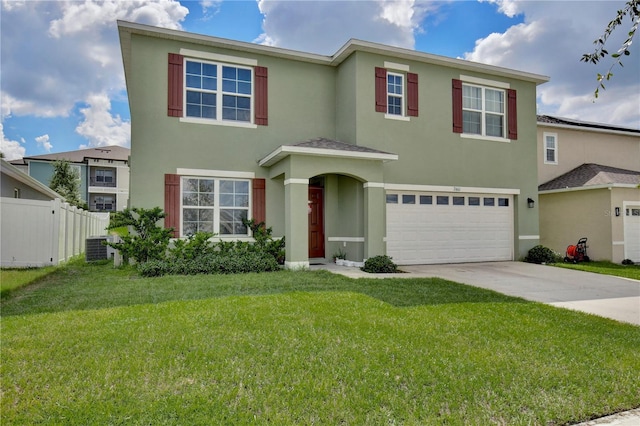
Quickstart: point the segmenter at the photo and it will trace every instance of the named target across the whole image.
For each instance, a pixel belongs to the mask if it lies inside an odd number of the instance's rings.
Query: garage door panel
[[[640,204],[638,205],[629,205],[625,206],[624,227],[624,244],[625,246],[624,255],[626,259],[630,259],[635,262],[640,262]]]
[[[512,260],[513,256],[513,215],[512,200],[509,196],[508,207],[496,206],[468,206],[468,197],[480,197],[476,194],[457,194],[438,194],[448,196],[451,203],[453,196],[465,198],[465,205],[441,205],[433,204],[427,205],[413,204],[409,205],[397,204],[387,204],[387,252],[398,264],[417,264]],[[437,194],[421,193],[415,193],[415,199],[420,201],[420,195],[431,195],[435,203]],[[506,195],[483,195],[484,197],[507,198]]]

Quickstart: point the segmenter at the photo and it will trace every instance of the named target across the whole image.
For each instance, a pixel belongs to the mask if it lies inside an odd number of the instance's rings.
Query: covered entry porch
[[[269,178],[280,185],[284,206],[284,235],[286,239],[286,253],[285,266],[290,269],[308,268],[310,258],[330,258],[341,249],[349,260],[358,261],[377,255],[385,254],[385,195],[383,165],[385,161],[397,160],[397,155],[324,138],[319,138],[292,145],[283,145],[262,159],[258,164],[269,169]]]

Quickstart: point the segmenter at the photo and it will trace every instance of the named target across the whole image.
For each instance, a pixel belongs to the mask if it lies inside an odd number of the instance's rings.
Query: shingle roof
[[[596,123],[588,122],[566,118],[563,118],[545,115],[537,115],[537,122],[540,123],[563,125],[596,129],[610,130],[628,132],[640,134],[640,130],[632,128],[602,123]]]
[[[640,185],[640,171],[633,171],[595,164],[584,164],[538,187],[539,191],[562,189],[615,184],[623,184]]]
[[[25,157],[26,160],[37,160],[54,161],[60,159],[78,163],[84,162],[85,158],[127,161],[130,154],[130,149],[115,145],[84,149],[80,150],[32,156]]]
[[[339,141],[321,137],[320,137],[290,145],[293,146],[302,147],[323,149],[354,152],[373,153],[389,154],[391,153],[370,148],[364,146],[351,144]]]

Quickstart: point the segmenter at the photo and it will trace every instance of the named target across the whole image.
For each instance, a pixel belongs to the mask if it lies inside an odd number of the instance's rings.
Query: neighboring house
[[[29,176],[17,167],[0,158],[0,197],[8,198],[46,201],[58,199],[65,200],[62,196],[37,180]]]
[[[55,160],[68,160],[80,176],[80,194],[83,201],[87,203],[89,210],[103,212],[120,211],[127,207],[129,187],[129,168],[128,164],[130,152],[128,148],[116,146],[97,147],[73,151],[25,157],[12,163],[45,185],[49,186],[54,170],[53,165]]]
[[[251,218],[273,228],[273,235],[286,237],[286,267],[302,268],[319,258],[328,259],[341,248],[352,262],[387,253],[399,264],[513,260],[523,257],[539,240],[537,208],[528,208],[527,199],[537,195],[536,144],[536,86],[549,80],[544,76],[352,39],[333,56],[318,55],[123,22],[118,23],[132,122],[130,206],[148,208],[161,205],[167,214],[165,226],[174,228],[176,238],[200,231],[214,232],[221,238],[250,238],[242,219]]]
[[[564,255],[567,246],[576,243],[580,237],[588,237],[588,254],[592,259],[619,262],[626,258],[640,263],[640,130],[598,123],[591,123],[548,116],[538,116],[538,164],[540,227],[541,243]]]

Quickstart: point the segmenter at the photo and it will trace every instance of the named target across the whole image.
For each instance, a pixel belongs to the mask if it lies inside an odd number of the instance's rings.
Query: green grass
[[[50,266],[51,267],[33,268],[9,269],[0,269],[0,298],[7,297],[10,293],[19,288],[28,285],[49,274],[55,271],[56,267]]]
[[[618,264],[606,261],[594,261],[592,262],[584,262],[575,264],[571,263],[558,263],[553,265],[555,266],[603,274],[616,276],[638,280],[640,280],[640,265],[626,265]]]
[[[572,423],[640,406],[640,327],[535,303],[438,279],[351,279],[326,272],[285,272],[228,276],[169,277],[141,279],[130,269],[115,269],[105,263],[87,265],[77,260],[30,285],[15,291],[2,301],[2,347],[0,424],[190,424],[405,424],[412,425],[563,424]]]

